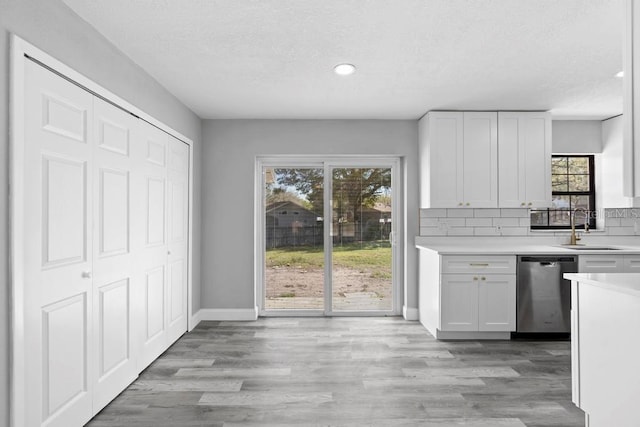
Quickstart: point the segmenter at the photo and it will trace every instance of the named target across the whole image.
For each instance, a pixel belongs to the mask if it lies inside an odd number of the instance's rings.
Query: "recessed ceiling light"
[[[619,71],[621,72],[616,73],[615,77],[619,78],[623,78],[624,74],[624,71]]]
[[[343,64],[339,64],[334,67],[334,72],[339,75],[344,76],[350,75],[354,73],[356,68],[354,65],[346,63],[341,63]]]

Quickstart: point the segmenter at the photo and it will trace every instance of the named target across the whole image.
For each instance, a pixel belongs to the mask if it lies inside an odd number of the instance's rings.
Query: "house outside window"
[[[584,227],[585,219],[590,228],[595,228],[596,223],[594,155],[553,155],[552,160],[552,207],[547,209],[537,209],[531,210],[531,229],[570,229],[570,213],[576,209],[575,220],[576,227]]]

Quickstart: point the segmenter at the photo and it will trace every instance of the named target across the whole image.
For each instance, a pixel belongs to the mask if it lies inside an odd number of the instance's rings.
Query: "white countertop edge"
[[[640,297],[640,273],[565,273],[563,278],[578,282],[579,286],[583,284],[591,285],[614,291],[623,293],[638,297]]]
[[[427,249],[436,252],[441,255],[475,255],[479,254],[494,255],[536,255],[543,254],[556,255],[621,254],[640,254],[640,239],[593,239],[581,243],[590,246],[603,246],[619,248],[616,250],[577,250],[566,247],[566,239],[529,237],[489,237],[483,238],[479,237],[461,238],[442,237],[438,238],[422,237],[415,237],[415,247],[419,249]]]

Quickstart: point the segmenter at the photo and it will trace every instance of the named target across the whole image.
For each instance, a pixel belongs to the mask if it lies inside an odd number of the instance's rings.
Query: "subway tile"
[[[528,217],[530,216],[529,209],[525,208],[502,208],[504,209],[500,209],[500,216],[503,217],[514,217],[519,218]]]
[[[469,227],[476,227],[480,226],[485,227],[489,227],[493,225],[492,220],[492,218],[467,218],[466,221],[466,226]]]
[[[461,209],[447,209],[447,217],[452,218],[462,218],[473,217],[474,215],[473,209],[459,208]]]
[[[480,218],[485,217],[500,217],[500,209],[488,208],[482,208],[484,209],[476,208],[478,209],[474,209],[474,217]]]
[[[441,224],[444,224],[449,227],[460,227],[465,226],[465,218],[441,218],[440,221]]]
[[[605,219],[605,227],[617,227],[621,226],[621,218],[606,217],[608,218]]]
[[[499,236],[501,235],[499,231],[494,227],[478,227],[474,228],[474,235],[477,236]]]
[[[420,221],[420,227],[439,227],[440,225],[440,218],[421,218]]]
[[[634,227],[640,219],[638,218],[629,217],[625,218],[620,218],[620,225],[623,226],[630,227]]]
[[[432,208],[428,209],[423,209],[421,212],[421,217],[429,218],[438,217],[446,217],[447,213],[446,209],[435,208]]]
[[[446,236],[446,230],[438,227],[421,227],[420,230],[420,236]]]
[[[629,235],[635,235],[635,232],[634,227],[612,227],[607,230],[609,235],[616,235],[620,236]]]
[[[519,218],[519,225],[525,227],[529,228],[531,225],[531,220],[529,216],[525,217],[527,218]]]
[[[520,225],[519,222],[519,218],[513,218],[510,217],[506,218],[493,218],[493,226],[512,227],[517,227]]]
[[[526,227],[506,227],[501,229],[501,235],[504,236],[525,236],[529,234],[529,229]]]
[[[447,235],[450,236],[473,236],[474,234],[474,229],[469,227],[452,227],[447,230]]]
[[[630,210],[632,209],[624,208],[606,208],[605,211],[605,218],[622,218],[630,216]]]

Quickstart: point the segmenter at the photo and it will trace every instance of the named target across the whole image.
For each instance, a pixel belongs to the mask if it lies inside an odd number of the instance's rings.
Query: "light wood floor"
[[[393,318],[262,318],[255,322],[203,322],[193,331],[185,335],[146,370],[134,383],[93,419],[89,426],[369,426],[464,426],[483,427],[584,426],[584,416],[571,402],[569,342],[478,341],[442,342],[434,340],[419,323]]]

